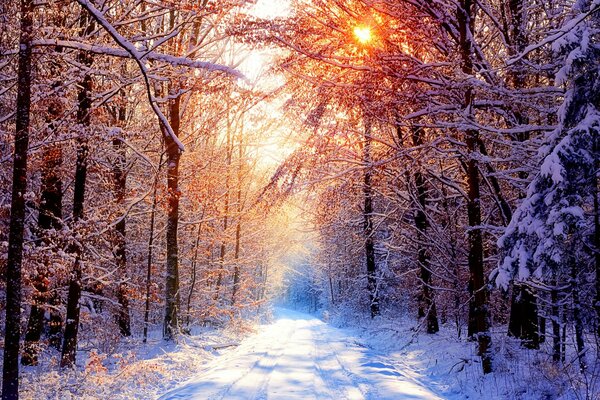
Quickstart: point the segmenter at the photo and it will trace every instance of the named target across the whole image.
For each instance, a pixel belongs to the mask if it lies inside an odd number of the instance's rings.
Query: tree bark
[[[116,317],[121,335],[126,337],[131,336],[130,319],[129,311],[127,261],[126,246],[126,218],[124,214],[120,218],[115,227],[115,251],[114,256],[117,267],[118,279],[117,298],[119,305],[119,309]],[[116,157],[113,168],[114,189],[115,201],[122,210],[125,197],[127,176],[126,167],[126,149],[123,141],[125,137],[113,138],[113,147],[115,151]],[[118,110],[118,122],[121,129],[124,128],[126,117],[126,108],[122,105]]]
[[[239,290],[240,282],[240,268],[238,263],[239,261],[240,248],[241,238],[241,220],[238,220],[236,227],[235,243],[234,256],[234,267],[233,280],[232,303],[233,306],[236,302]]]
[[[521,339],[524,347],[535,349],[539,348],[540,339],[538,321],[537,297],[534,290],[525,284],[514,283],[511,301],[508,335]],[[510,28],[506,27],[510,43],[509,49],[511,57],[519,54],[524,50],[527,44],[525,25],[527,17],[525,8],[522,0],[509,0],[507,4],[510,15]],[[525,75],[518,69],[523,67],[523,63],[518,61],[508,73],[508,77],[514,89],[521,89],[525,87]],[[515,112],[516,123],[520,125],[527,123],[527,118],[519,112]],[[516,135],[515,140],[519,142],[525,142],[529,137],[528,133]],[[526,181],[528,176],[527,172],[521,170],[518,175],[522,181]],[[525,193],[521,192],[518,197],[524,198]]]
[[[432,334],[439,331],[439,325],[437,315],[437,311],[433,291],[431,287],[432,283],[430,257],[424,242],[426,238],[426,232],[429,227],[429,223],[427,219],[426,210],[428,199],[427,189],[424,177],[420,170],[416,170],[414,174],[414,178],[417,194],[417,207],[414,219],[416,228],[418,233],[418,260],[422,284],[422,293],[423,303],[427,325],[427,333]],[[413,127],[412,134],[413,146],[419,146],[423,144],[422,133],[420,128]]]
[[[538,319],[536,295],[533,288],[524,283],[519,283],[515,282],[513,286],[513,291],[511,299],[511,306],[508,330],[508,335],[514,337],[521,339],[523,346],[532,349],[539,349],[540,340],[538,326]]]
[[[367,287],[369,294],[371,318],[373,318],[379,315],[380,311],[377,276],[375,254],[375,249],[374,236],[375,232],[373,224],[373,200],[372,177],[372,164],[371,148],[372,142],[370,122],[366,119],[363,148],[363,162],[364,166],[363,185],[364,208],[363,213],[364,222],[363,224],[365,244],[365,255],[367,274]]]
[[[226,167],[227,169],[225,175],[225,188],[226,192],[224,198],[225,203],[224,205],[223,228],[223,233],[224,237],[220,246],[220,251],[219,264],[220,268],[218,272],[216,284],[214,300],[218,305],[220,294],[220,290],[222,283],[223,275],[225,271],[226,243],[227,232],[229,225],[230,199],[230,168],[232,160],[232,154],[233,148],[231,134],[232,136],[232,123],[230,119],[229,111],[228,109],[226,136]]]
[[[167,239],[166,243],[167,249],[167,266],[166,270],[165,299],[166,304],[163,337],[166,340],[173,340],[174,336],[179,332],[179,317],[178,313],[180,304],[179,283],[178,243],[179,202],[181,194],[179,188],[179,167],[181,152],[177,144],[169,135],[164,135],[166,144],[167,162],[167,182],[168,202]],[[179,136],[180,124],[180,104],[181,98],[178,94],[172,101],[170,109],[171,126],[175,135]]]
[[[30,44],[33,36],[33,0],[21,0],[21,22],[19,46],[16,117],[15,146],[13,160],[13,169],[11,203],[11,213],[9,229],[9,243],[6,272],[6,308],[4,353],[3,357],[2,400],[16,400],[19,396],[18,390],[19,382],[19,359],[21,300],[21,271],[23,252],[25,216],[25,195],[27,188],[27,171],[30,121],[31,91],[31,74],[32,52]]]
[[[151,216],[149,231],[148,247],[146,271],[145,305],[144,312],[143,344],[147,342],[150,306],[150,297],[151,285],[152,271],[154,232],[157,203],[157,195],[158,181],[162,163],[163,154],[161,153],[158,166],[154,180],[153,197]]]
[[[593,201],[594,207],[594,245],[595,277],[595,287],[596,293],[595,298],[596,326],[596,335],[599,341],[600,339],[600,197],[600,188],[600,139],[597,135],[594,144],[595,170],[596,172],[593,177],[593,188],[592,193],[594,197]]]
[[[581,373],[585,373],[587,368],[586,351],[585,347],[582,308],[579,291],[579,281],[577,273],[576,259],[571,259],[571,293],[573,301],[573,319],[575,330],[575,335],[577,350],[577,352]]]
[[[552,288],[550,293],[551,299],[551,312],[553,343],[553,353],[552,357],[554,362],[559,362],[561,359],[561,336],[560,329],[559,300],[559,294],[557,288],[557,283],[555,277],[552,282]]]
[[[194,291],[197,279],[197,274],[198,250],[200,242],[202,229],[202,222],[200,222],[198,227],[194,249],[194,254],[191,267],[192,273],[190,288],[188,293],[186,313],[186,325],[189,329],[191,321],[191,304]],[[201,217],[202,220],[204,217],[204,210]]]
[[[233,285],[232,302],[233,306],[236,302],[240,284],[240,268],[239,263],[241,240],[241,235],[242,213],[243,209],[242,204],[242,174],[243,144],[243,126],[240,135],[238,153],[238,168],[237,185],[238,183],[237,192],[237,221],[235,238],[234,261]]]
[[[88,154],[89,150],[87,137],[91,119],[90,115],[92,102],[91,94],[92,88],[92,77],[87,73],[80,84],[80,89],[78,95],[78,105],[77,118],[80,130],[78,142],[74,188],[73,213],[73,230],[77,230],[77,224],[84,216],[85,193],[87,174]],[[82,289],[83,246],[73,239],[73,243],[68,250],[74,256],[75,261],[70,275],[66,317],[60,367],[73,367],[76,361],[77,339],[80,315],[80,301]],[[86,35],[90,35],[94,28],[94,24],[86,11],[82,11],[83,15],[80,20],[80,26]],[[88,67],[92,65],[93,57],[81,51],[78,56],[78,61]]]
[[[482,358],[483,373],[488,373],[492,371],[492,359],[489,351],[491,343],[487,306],[488,290],[485,282],[483,256],[483,237],[481,227],[481,200],[479,174],[479,131],[468,128],[465,133],[465,139],[468,153],[467,170],[468,202],[467,206],[469,229],[468,233],[469,245],[468,261],[470,277],[469,284],[470,294],[468,334],[472,337],[477,337],[478,343],[478,353]],[[460,47],[462,62],[462,71],[468,78],[474,74],[473,62],[473,48],[474,4],[472,0],[462,0],[459,4],[457,9],[460,37]],[[470,85],[465,89],[464,102],[464,107],[470,117],[474,117],[473,105],[474,97],[474,90]]]

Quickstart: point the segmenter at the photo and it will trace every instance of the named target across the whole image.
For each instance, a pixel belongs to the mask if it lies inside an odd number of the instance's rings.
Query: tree
[[[85,73],[81,82],[78,97],[77,122],[79,130],[77,140],[77,152],[73,196],[73,212],[71,229],[74,233],[69,247],[69,251],[74,259],[69,278],[69,284],[61,360],[61,367],[73,367],[76,361],[77,341],[80,318],[80,303],[82,288],[83,259],[84,255],[83,243],[77,238],[79,226],[84,217],[85,195],[88,170],[88,155],[89,151],[88,142],[90,133],[93,83],[92,77],[89,73]],[[84,37],[92,34],[96,26],[89,14],[85,11],[80,15],[79,25]],[[93,57],[88,53],[81,51],[78,56],[78,61],[89,68],[93,62]]]
[[[62,164],[62,144],[48,145],[42,156],[43,161],[41,185],[41,198],[38,217],[39,241],[41,246],[53,246],[50,238],[46,237],[50,228],[59,231],[62,227],[62,205],[63,195],[60,171]],[[57,293],[50,294],[51,284],[50,280],[51,275],[48,264],[52,262],[52,257],[46,257],[38,264],[33,284],[35,292],[28,322],[23,353],[21,360],[23,365],[37,365],[37,358],[40,347],[39,343],[44,325],[44,315],[50,303],[57,304]],[[50,343],[54,348],[60,349],[60,338],[62,321],[60,313],[55,310],[50,309],[49,334]],[[49,105],[47,119],[49,131],[54,133],[56,121],[60,113],[60,101],[54,101]]]
[[[566,84],[567,89],[557,129],[546,137],[544,148],[545,152],[539,173],[530,185],[527,196],[517,210],[511,223],[499,241],[503,256],[495,276],[495,283],[505,288],[511,280],[533,279],[549,283],[556,302],[559,280],[566,280],[572,299],[577,348],[582,371],[586,368],[583,334],[582,304],[580,298],[580,276],[582,269],[576,259],[588,253],[586,245],[595,234],[590,235],[585,232],[595,232],[594,216],[585,215],[586,204],[593,204],[597,191],[598,144],[600,121],[600,95],[596,66],[599,54],[591,44],[598,26],[598,18],[593,12],[591,3],[587,1],[576,2],[573,8],[573,16],[565,25],[565,30],[570,29],[572,33],[560,37],[555,46],[563,55],[565,63],[558,76],[558,80]],[[595,244],[587,247],[595,250]],[[588,16],[584,22],[583,15]],[[557,350],[555,345],[555,360]]]
[[[6,304],[6,322],[4,346],[2,400],[13,400],[19,398],[19,362],[21,303],[21,269],[23,257],[24,226],[25,220],[25,195],[27,188],[27,172],[30,120],[32,67],[33,13],[34,9],[33,1],[27,0],[21,0],[21,21],[19,45],[17,100],[16,109],[16,128],[14,145],[11,210],[6,280],[7,285]]]
[[[116,316],[121,335],[126,336],[131,336],[128,291],[128,284],[126,244],[126,217],[123,215],[118,221],[115,227],[114,237],[115,245],[115,259],[118,271],[118,279],[121,281],[118,283],[117,294],[119,305],[119,309]],[[115,111],[115,121],[120,135],[113,138],[113,145],[116,155],[113,172],[114,182],[115,201],[122,207],[125,199],[127,175],[127,165],[125,139],[123,132],[127,118],[127,109],[126,104],[121,103]]]

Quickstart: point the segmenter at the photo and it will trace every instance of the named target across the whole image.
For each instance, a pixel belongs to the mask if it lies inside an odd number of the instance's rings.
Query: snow
[[[86,338],[82,336],[77,357],[78,365],[74,370],[57,370],[60,358],[60,353],[47,348],[40,358],[40,366],[23,368],[21,376],[21,399],[49,399],[64,400],[68,399],[107,400],[155,399],[161,394],[184,382],[209,361],[221,357],[232,348],[226,345],[239,341],[241,332],[236,329],[219,330],[202,328],[202,330],[194,329],[194,336],[181,335],[176,343],[162,341],[162,330],[151,331],[147,344],[141,344],[141,337],[133,337],[115,344],[118,334],[113,339],[109,335]],[[0,345],[0,356],[3,351]]]
[[[179,139],[165,116],[158,105],[154,96],[151,91],[151,88],[147,66],[143,61],[149,55],[143,53],[131,42],[119,33],[115,27],[106,19],[104,13],[97,8],[90,0],[77,0],[81,6],[85,8],[104,29],[108,32],[115,42],[125,50],[136,62],[144,79],[146,87],[148,99],[151,107],[172,140],[178,146],[181,151],[185,149],[183,144]],[[210,63],[197,62],[193,62],[195,67],[224,71],[243,78],[239,72],[234,69]],[[159,54],[154,54],[154,58],[162,60],[175,65],[180,65],[182,59],[174,56]]]
[[[506,337],[506,326],[499,326],[492,330],[494,361],[494,373],[484,375],[481,370],[476,343],[457,333],[456,326],[450,322],[441,324],[439,333],[430,335],[424,333],[417,320],[399,315],[360,319],[335,312],[323,314],[329,323],[307,314],[284,309],[276,309],[276,321],[253,327],[241,322],[225,329],[194,329],[193,336],[181,335],[176,343],[162,341],[160,330],[152,331],[147,344],[141,344],[139,337],[120,341],[114,352],[104,353],[102,339],[97,336],[82,342],[78,355],[79,366],[73,370],[57,370],[59,353],[49,349],[44,353],[39,367],[25,367],[22,372],[22,399],[53,399],[120,400],[143,399],[177,400],[190,399],[214,400],[311,399],[362,399],[383,400],[390,399],[505,400],[509,399],[532,400],[544,399],[575,400],[598,392],[600,382],[575,380],[578,366],[574,363],[563,366],[563,373],[557,374],[556,365],[550,360],[551,340],[546,341],[540,350],[524,350],[517,339]],[[576,356],[575,346],[567,345],[567,359],[574,360]],[[600,368],[596,361],[590,361],[590,371]],[[596,354],[593,345],[588,354]]]
[[[247,339],[235,350],[223,357],[215,360],[190,381],[160,397],[161,400],[206,399],[248,400],[253,399],[291,400],[316,399],[408,399],[434,400],[443,398],[413,378],[414,372],[399,369],[386,357],[358,344],[355,337],[320,320],[313,316],[285,309],[276,309],[277,320],[256,335]]]

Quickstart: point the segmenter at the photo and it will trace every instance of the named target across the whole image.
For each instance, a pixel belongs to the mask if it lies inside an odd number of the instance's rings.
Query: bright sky
[[[258,0],[253,8],[253,13],[257,16],[264,18],[269,18],[284,17],[288,15],[290,10],[289,4],[289,0]]]
[[[254,149],[261,165],[268,168],[276,167],[280,163],[296,148],[297,144],[291,142],[289,136],[290,128],[284,123],[275,123],[269,130],[268,134],[263,143],[257,144]],[[239,67],[240,71],[252,82],[265,91],[273,90],[284,83],[282,76],[276,76],[265,74],[272,63],[277,51],[272,49],[250,49]],[[267,19],[288,16],[290,12],[289,0],[257,0],[255,5],[251,6],[251,13],[258,17]],[[271,118],[282,121],[283,114],[277,109],[281,104],[282,100],[278,100],[273,103],[263,105]]]

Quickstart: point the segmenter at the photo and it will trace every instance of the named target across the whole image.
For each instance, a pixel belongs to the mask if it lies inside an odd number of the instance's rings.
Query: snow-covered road
[[[442,399],[403,373],[384,358],[357,344],[353,338],[312,316],[289,310],[277,309],[277,320],[260,333],[245,340],[238,348],[215,360],[189,382],[163,395],[160,400],[198,399],[207,400],[219,399],[238,400],[267,399],[271,400],[346,399],[398,400],[405,399]]]

